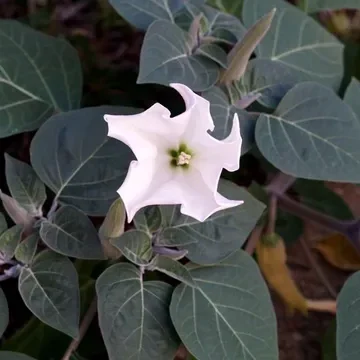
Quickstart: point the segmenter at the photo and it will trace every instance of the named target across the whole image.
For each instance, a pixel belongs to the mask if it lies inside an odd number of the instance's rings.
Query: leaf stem
[[[70,344],[62,358],[62,360],[70,360],[71,355],[75,352],[81,342],[87,331],[97,311],[97,297],[95,296],[86,313],[84,316],[80,326],[79,335],[78,339],[74,339]]]

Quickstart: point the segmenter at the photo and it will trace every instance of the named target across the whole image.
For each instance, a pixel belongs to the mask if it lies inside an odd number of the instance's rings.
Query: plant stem
[[[78,339],[74,339],[70,344],[62,358],[62,360],[69,360],[73,352],[75,352],[86,333],[96,313],[97,309],[97,300],[96,296],[95,296],[86,313],[82,321],[80,326],[79,335]]]

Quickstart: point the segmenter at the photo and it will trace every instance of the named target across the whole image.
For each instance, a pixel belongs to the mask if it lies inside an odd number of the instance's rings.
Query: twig
[[[259,240],[263,232],[264,226],[256,226],[253,230],[246,244],[245,249],[246,252],[251,255],[255,250],[257,243]]]
[[[306,230],[305,229],[304,235],[300,237],[300,243],[304,251],[304,252],[310,263],[310,264],[316,273],[318,277],[323,284],[326,288],[331,296],[335,299],[336,299],[337,295],[337,293],[330,283],[328,279],[323,271],[321,267],[317,262],[314,256],[309,248],[307,238],[308,240],[308,234]]]
[[[86,333],[96,313],[97,309],[97,300],[96,295],[89,307],[82,321],[80,326],[79,335],[78,339],[74,339],[70,344],[61,360],[69,360],[73,352],[75,352]]]
[[[336,301],[332,300],[306,300],[308,310],[323,312],[329,312],[333,314],[336,314]]]
[[[277,196],[274,194],[270,194],[268,216],[268,221],[266,229],[266,234],[268,234],[269,235],[274,233],[275,231],[277,216]]]

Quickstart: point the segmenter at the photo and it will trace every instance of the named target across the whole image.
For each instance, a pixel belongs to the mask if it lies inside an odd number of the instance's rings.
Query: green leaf
[[[227,68],[227,55],[225,51],[219,46],[215,44],[211,43],[207,44],[200,45],[195,51],[195,54],[203,56],[213,61],[223,68]]]
[[[357,117],[360,124],[360,83],[356,78],[352,78],[351,82],[346,90],[344,97],[344,102],[348,104],[352,109]]]
[[[242,205],[222,211],[216,213],[203,222],[199,222],[187,216],[180,214],[180,206],[160,206],[164,220],[163,225],[164,229],[159,233],[158,244],[166,246],[175,246],[188,251],[187,257],[193,262],[201,264],[207,264],[217,262],[223,259],[234,251],[241,247],[256,224],[264,209],[264,205],[253,197],[245,190],[230,182],[226,181],[220,181],[219,192],[224,196],[231,199],[245,201]]]
[[[265,158],[284,173],[303,178],[318,180],[360,182],[360,155],[359,150],[360,127],[358,121],[349,107],[329,89],[319,84],[308,82],[297,85],[288,92],[272,115],[261,114],[256,122],[255,137],[259,149]]]
[[[18,244],[15,250],[15,258],[19,261],[26,265],[31,264],[36,253],[38,244],[40,240],[40,237],[38,233],[33,233],[27,237],[22,241]]]
[[[80,306],[78,276],[75,268],[71,261],[65,257],[48,250],[46,250],[36,256],[31,266],[22,268],[19,278],[19,291],[22,298],[26,305],[35,316],[48,325],[74,338],[78,336],[79,330],[78,330]]]
[[[160,19],[174,22],[173,14],[183,6],[183,0],[151,0],[147,1],[139,0],[110,0],[110,3],[120,15],[134,26],[143,30],[146,30],[151,23]]]
[[[360,296],[360,271],[358,271],[347,280],[340,293],[337,300],[337,314],[336,318],[337,324],[336,345],[337,351],[337,360],[358,360],[359,356],[360,328],[360,304],[358,300]]]
[[[284,96],[293,86],[302,81],[301,79],[294,70],[280,63],[267,59],[262,59],[256,58],[250,61],[243,77],[235,84],[241,94],[242,93],[247,94],[260,93],[261,95],[257,101],[264,106],[270,108],[276,108]]]
[[[315,81],[335,89],[339,89],[343,74],[343,52],[344,46],[337,38],[328,32],[319,24],[300,10],[293,6],[282,0],[262,1],[264,0],[244,0],[243,17],[245,26],[249,28],[253,24],[261,17],[275,7],[277,11],[273,20],[272,25],[269,31],[257,48],[256,52],[259,57],[269,59],[291,69],[304,81]]]
[[[147,206],[147,207],[140,209],[136,214],[134,218],[134,224],[137,229],[146,232],[150,235],[153,233],[158,231],[161,226],[162,220],[162,215],[160,210],[158,206]]]
[[[210,0],[208,1],[209,5],[213,6],[217,8],[221,11],[226,13],[231,14],[239,18],[240,18],[242,10],[243,2],[243,0],[236,0],[238,1],[230,0]]]
[[[214,85],[217,80],[219,72],[219,67],[212,61],[200,55],[193,54],[191,49],[188,44],[190,39],[187,33],[186,33],[176,25],[170,22],[162,20],[158,20],[151,24],[146,33],[141,51],[139,75],[137,81],[139,84],[148,83],[154,83],[166,85],[176,82],[180,82],[189,87],[195,91],[203,91]]]
[[[7,223],[5,217],[3,213],[0,213],[0,236],[7,228]]]
[[[4,351],[0,351],[0,354],[1,360],[35,360],[34,358],[30,357],[27,355],[19,353]]]
[[[16,248],[18,245],[21,239],[21,235],[23,228],[21,225],[16,225],[3,232],[0,236],[0,251],[4,254],[7,259],[11,259],[14,256]]]
[[[241,123],[240,129],[243,141],[242,146],[242,154],[246,153],[254,143],[254,137],[256,121],[258,117],[258,115],[250,113],[237,107],[237,106],[230,103],[226,94],[218,87],[214,87],[203,93],[202,96],[210,102],[210,110],[215,126],[215,130],[210,134],[221,141],[230,134],[235,113],[237,113]]]
[[[0,338],[2,337],[8,325],[9,321],[9,312],[7,300],[4,293],[2,289],[0,287]]]
[[[345,8],[352,9],[360,9],[360,4],[358,0],[306,0],[307,6],[305,10],[308,12],[317,12],[322,10],[326,10],[345,9]]]
[[[199,6],[198,4],[194,4],[190,3],[185,5],[184,9],[179,12],[175,20],[176,24],[187,31],[189,29],[192,22],[198,15],[202,14],[205,23],[200,32],[200,42],[209,42],[207,41],[224,43],[230,45],[234,44],[245,34],[246,30],[238,18],[217,10],[209,6]]]
[[[336,322],[337,321],[333,320],[328,327],[322,340],[322,360],[337,360],[336,357]]]
[[[62,206],[49,220],[45,220],[41,223],[40,236],[47,246],[58,253],[71,257],[90,260],[93,259],[104,259],[104,256],[101,244],[96,229],[88,217],[84,213],[72,206]]]
[[[131,108],[119,107],[101,106],[92,108],[86,108],[54,116],[43,125],[36,134],[31,144],[31,163],[38,176],[56,195],[55,199],[61,203],[72,205],[93,216],[104,216],[112,203],[119,196],[116,192],[124,179],[133,156],[129,148],[124,144],[107,136],[107,125],[103,118],[104,114],[134,114],[137,110]]]
[[[126,258],[132,262],[138,265],[143,265],[148,264],[152,256],[152,242],[151,238],[148,233],[138,230],[129,230],[119,237],[110,241],[112,245],[119,249]]]
[[[130,264],[116,264],[106,270],[97,280],[96,287],[98,298],[98,305],[99,323],[110,360],[118,360],[120,353],[123,360],[133,359],[142,360],[168,360],[173,358],[179,345],[178,339],[171,323],[168,310],[172,292],[172,287],[165,283],[157,281],[143,282],[141,271]]]
[[[299,237],[303,234],[304,228],[304,223],[299,217],[278,209],[277,212],[277,217],[276,222],[275,233],[279,235],[284,241],[288,245],[297,241]]]
[[[191,268],[190,272],[196,284],[196,288],[181,283],[174,291],[170,307],[170,313],[176,330],[185,346],[199,360],[225,359],[229,360],[248,359],[278,359],[276,319],[268,289],[254,260],[244,251],[240,250],[218,264],[208,266]]]
[[[196,286],[188,269],[178,261],[166,256],[156,255],[147,269],[153,270],[157,270],[173,278],[191,286]]]
[[[318,211],[322,213],[336,218],[340,220],[349,220],[354,219],[354,215],[342,197],[338,195],[327,187],[325,185],[322,181],[311,181],[302,179],[298,179],[293,186],[294,190],[299,194],[303,203],[309,207],[313,208]]]
[[[6,179],[11,195],[18,203],[24,209],[32,216],[42,216],[42,207],[46,199],[45,187],[44,185],[37,176],[35,172],[29,165],[9,156],[8,154],[5,154],[5,171]]]
[[[2,119],[0,127],[0,138],[36,129],[51,115],[55,112],[66,111],[79,107],[82,93],[82,71],[76,50],[62,38],[55,38],[34,30],[14,20],[0,20],[0,60],[1,64],[0,77],[0,91],[2,95],[0,103],[0,115]]]

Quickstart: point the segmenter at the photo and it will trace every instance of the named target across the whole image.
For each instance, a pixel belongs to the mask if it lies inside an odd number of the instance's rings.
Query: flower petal
[[[194,160],[196,159],[196,164],[200,164],[197,167],[201,166],[201,163],[209,162],[215,164],[229,171],[234,171],[238,169],[240,161],[242,140],[240,130],[240,125],[238,116],[236,113],[234,116],[232,129],[228,137],[221,141],[216,139],[209,134],[205,134],[205,136],[198,136],[195,141],[192,142],[185,139],[188,145],[195,153]]]
[[[105,115],[104,118],[108,125],[108,135],[123,142],[131,148],[138,160],[147,159],[153,157],[162,152],[167,148],[174,145],[168,140],[180,135],[183,129],[175,123],[171,121],[169,110],[157,102],[147,110],[139,114],[133,115]]]
[[[182,97],[185,103],[186,107],[186,111],[183,113],[175,117],[178,121],[182,121],[183,124],[187,125],[185,130],[188,134],[188,136],[193,135],[200,133],[201,135],[209,130],[214,131],[214,123],[210,113],[210,104],[207,100],[200,96],[196,94],[188,87],[182,84],[173,83],[169,85],[177,90]]]
[[[218,193],[216,188],[210,188],[199,170],[192,168],[187,171],[183,172],[181,180],[178,176],[176,181],[181,181],[181,187],[182,192],[181,213],[182,213],[202,222],[216,212],[240,205],[244,202],[243,201],[229,200]]]
[[[127,214],[129,224],[130,223],[137,211],[146,206],[153,205],[180,204],[181,200],[181,195],[178,190],[177,184],[173,182],[174,174],[173,169],[169,166],[168,159],[161,161],[157,160],[156,162],[148,160],[143,162],[135,161],[131,162],[127,175],[122,185],[117,191],[123,201]]]

